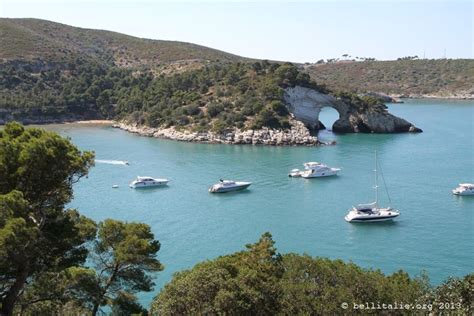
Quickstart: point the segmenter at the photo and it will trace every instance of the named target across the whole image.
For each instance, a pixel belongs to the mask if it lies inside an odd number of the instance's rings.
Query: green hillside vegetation
[[[256,244],[247,245],[246,250],[198,264],[191,269],[176,273],[171,282],[166,285],[154,300],[151,307],[151,315],[314,315],[371,314],[384,314],[383,310],[354,310],[353,303],[361,304],[368,302],[393,304],[398,303],[426,305],[425,310],[419,309],[424,313],[428,312],[427,308],[430,303],[434,311],[440,312],[439,304],[445,300],[453,303],[452,311],[458,315],[468,315],[473,303],[473,295],[471,289],[474,284],[474,275],[470,274],[463,279],[451,279],[436,288],[430,287],[426,276],[411,279],[408,274],[401,270],[390,275],[384,275],[380,270],[368,270],[351,263],[323,258],[314,258],[307,255],[289,254],[279,254],[274,246],[271,234],[265,233]],[[384,312],[391,315],[412,315],[414,310],[398,310],[392,309]],[[346,310],[341,307],[344,302],[348,304]]]
[[[441,97],[456,94],[469,94],[474,95],[474,60],[470,59],[448,60],[450,59],[430,60],[416,60],[378,61],[350,62],[343,62],[319,64],[312,65],[306,68],[312,79],[327,85],[330,89],[358,92],[378,92],[390,94],[410,96],[433,94]]]
[[[69,115],[78,115],[89,111],[106,118],[123,119],[153,127],[184,127],[195,130],[210,130],[220,131],[230,127],[258,129],[264,126],[274,128],[289,128],[289,114],[283,102],[283,88],[291,86],[300,85],[327,92],[323,86],[319,86],[293,64],[277,64],[264,61],[251,63],[212,63],[198,69],[170,75],[155,76],[152,71],[143,71],[139,72],[116,67],[110,67],[78,58],[72,62],[35,73],[27,67],[16,67],[12,65],[0,69],[0,108],[5,109],[19,120],[25,117],[63,117]]]
[[[220,60],[229,61],[244,60],[244,58],[224,52],[195,44],[181,42],[143,39],[114,32],[80,28],[38,19],[14,19],[0,18],[0,37],[2,44],[0,48],[0,60],[42,60],[50,63],[57,62],[68,62],[79,56],[108,63],[112,63],[124,67],[157,67],[162,64],[189,60],[210,61]]]

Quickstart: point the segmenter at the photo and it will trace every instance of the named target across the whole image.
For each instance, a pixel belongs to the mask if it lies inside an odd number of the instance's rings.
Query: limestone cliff
[[[296,119],[301,121],[311,128],[320,129],[319,113],[323,107],[333,107],[339,114],[339,119],[333,124],[332,131],[342,133],[355,133],[359,132],[368,133],[389,133],[412,132],[421,132],[422,130],[405,120],[389,113],[383,104],[367,107],[357,107],[348,102],[330,95],[321,93],[315,90],[309,88],[298,86],[285,89],[284,99],[288,109]]]

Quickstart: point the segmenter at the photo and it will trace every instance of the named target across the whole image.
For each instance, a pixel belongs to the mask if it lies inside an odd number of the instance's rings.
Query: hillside
[[[319,64],[315,64],[305,67],[310,76],[319,83],[327,85],[329,89],[340,90],[347,90],[360,93],[367,92],[378,92],[396,96],[419,97],[441,97],[474,98],[474,59],[448,60],[423,60],[375,61],[353,62],[343,62]]]
[[[390,115],[381,101],[369,96],[360,97],[353,93],[327,89],[313,80],[299,66],[287,63],[251,60],[193,44],[142,39],[106,31],[84,29],[41,20],[29,19],[0,19],[2,45],[0,49],[0,106],[0,123],[15,120],[25,123],[46,123],[106,118],[126,122],[135,129],[136,125],[159,130],[170,129],[171,138],[184,138],[173,133],[182,131],[195,133],[193,139],[203,140],[202,133],[208,133],[207,141],[224,136],[234,142],[233,132],[241,135],[244,142],[266,142],[270,144],[318,144],[304,125],[300,115],[311,111],[309,128],[319,129],[319,109],[324,106],[334,106],[341,116],[332,129],[342,132],[398,132],[421,131],[408,122]],[[305,109],[308,97],[313,98],[310,103],[316,107]],[[326,98],[325,104],[316,104]],[[288,94],[295,96],[290,102]],[[258,137],[252,131],[259,131]]]
[[[34,60],[39,59],[51,62],[64,62],[72,60],[79,56],[108,63],[113,62],[116,66],[125,67],[155,67],[165,63],[172,63],[190,61],[231,61],[244,60],[244,58],[221,51],[198,45],[182,42],[144,39],[108,31],[79,28],[39,19],[16,19],[0,18],[0,25],[0,60],[8,61],[13,60]]]
[[[139,72],[77,58],[74,62],[65,65],[56,65],[47,70],[32,72],[28,69],[11,66],[0,69],[0,120],[6,116],[26,122],[34,122],[63,121],[92,118],[106,118],[123,119],[152,127],[184,127],[195,130],[221,130],[232,127],[245,128],[260,128],[264,126],[275,128],[289,128],[288,117],[289,113],[282,102],[284,87],[297,84],[317,88],[308,75],[299,71],[296,66],[289,64],[280,65],[267,62],[243,63],[210,63],[198,69],[168,75],[155,76],[151,70]]]

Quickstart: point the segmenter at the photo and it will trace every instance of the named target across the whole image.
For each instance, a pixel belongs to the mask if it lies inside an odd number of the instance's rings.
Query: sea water
[[[328,131],[319,132],[321,138],[338,142],[333,146],[309,147],[275,147],[240,145],[197,144],[142,137],[109,127],[68,124],[47,127],[70,137],[82,150],[94,150],[99,163],[74,188],[75,197],[70,206],[98,222],[107,218],[148,223],[162,246],[157,256],[166,268],[155,276],[155,292],[140,294],[140,300],[147,305],[174,273],[191,267],[198,262],[244,249],[245,244],[257,241],[263,232],[271,232],[280,253],[293,252],[350,261],[367,268],[380,269],[387,274],[402,269],[415,276],[426,270],[433,284],[438,284],[449,276],[461,276],[474,271],[474,196],[461,197],[452,195],[451,190],[463,182],[474,182],[474,103],[469,101],[409,100],[402,104],[389,104],[390,112],[406,119],[424,130],[419,134],[357,134],[335,135]],[[391,223],[351,224],[343,219],[353,204],[372,202],[374,198],[374,153],[376,149],[388,191],[380,178],[379,198],[381,206],[392,206],[400,210],[401,216]],[[313,179],[289,178],[287,173],[294,168],[303,168],[302,164],[308,161],[317,161],[342,169],[337,177]],[[210,194],[207,189],[221,178],[253,182],[248,190],[236,193]],[[171,179],[167,187],[143,190],[130,189],[127,184],[138,175]],[[328,128],[338,118],[334,109],[323,109],[321,119]]]

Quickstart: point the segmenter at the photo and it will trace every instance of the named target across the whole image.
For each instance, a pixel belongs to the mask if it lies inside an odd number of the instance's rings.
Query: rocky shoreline
[[[432,94],[411,94],[391,95],[391,97],[404,101],[402,100],[404,99],[430,99],[437,100],[435,99],[444,100],[474,100],[474,94],[470,93],[461,93],[459,94],[450,94],[446,95]]]
[[[404,99],[425,99],[456,100],[474,100],[474,92],[469,92],[461,91],[454,93],[448,93],[418,94],[391,94],[379,92],[374,92],[362,93],[359,95],[367,95],[375,97],[381,99],[385,103],[404,103]]]
[[[113,125],[113,127],[143,136],[180,141],[216,144],[244,144],[259,145],[282,146],[314,146],[325,145],[326,143],[322,142],[316,137],[311,135],[310,132],[303,123],[295,120],[291,120],[291,129],[287,130],[277,130],[268,128],[264,128],[257,130],[240,130],[236,128],[230,129],[223,133],[216,133],[209,131],[197,132],[186,130],[178,130],[174,127],[166,128],[153,128],[123,121]]]

